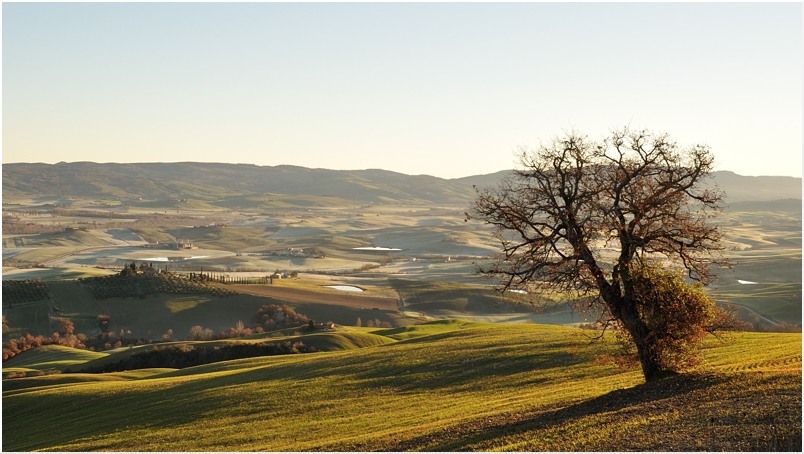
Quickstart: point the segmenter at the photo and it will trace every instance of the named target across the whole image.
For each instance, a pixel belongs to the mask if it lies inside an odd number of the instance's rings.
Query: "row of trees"
[[[98,336],[90,337],[83,333],[76,333],[74,323],[68,319],[64,319],[59,322],[59,331],[49,336],[27,334],[18,338],[12,338],[2,344],[3,360],[11,358],[25,351],[45,345],[58,345],[94,351],[100,351],[127,346],[143,345],[152,342],[146,338],[130,337],[131,332],[123,330],[118,333],[108,331],[109,317],[105,315],[99,315],[97,320],[102,332]],[[3,315],[3,332],[6,333],[10,329],[6,317]]]
[[[384,322],[379,319],[375,318],[376,319],[369,319],[366,323],[366,327],[390,328],[392,328],[391,322]],[[356,321],[355,326],[359,327],[363,326],[363,322],[359,316]]]
[[[286,305],[279,306],[274,304],[263,305],[258,311],[254,318],[256,325],[266,331],[284,328],[289,328],[309,324],[310,319],[306,315],[297,313],[291,308]]]
[[[50,337],[26,335],[3,343],[3,360],[8,359],[30,349],[45,345],[61,345],[81,349],[100,351],[127,346],[140,345],[154,342],[153,340],[127,336],[131,336],[131,331],[120,330],[119,336],[110,329],[111,318],[106,314],[97,315],[97,324],[101,331],[101,335],[89,337],[81,333],[76,334],[73,322],[66,318],[60,322],[60,332],[55,332]],[[306,325],[311,325],[315,330],[315,323],[305,315],[297,313],[286,305],[263,305],[255,315],[256,327],[247,327],[243,321],[238,321],[234,326],[216,333],[211,329],[196,325],[190,328],[187,339],[197,341],[239,338],[280,328],[302,328]],[[162,342],[174,341],[174,330],[170,329],[160,337]],[[3,334],[10,329],[6,317],[2,317]],[[376,326],[380,327],[380,321],[376,320]]]
[[[187,344],[175,344],[164,346],[155,346],[151,349],[143,352],[136,353],[127,358],[120,361],[95,368],[88,369],[87,372],[112,372],[148,368],[182,368],[222,361],[252,357],[315,352],[316,349],[301,342],[284,342],[282,343],[263,343],[259,344],[247,343],[238,343],[210,348],[198,347]]]

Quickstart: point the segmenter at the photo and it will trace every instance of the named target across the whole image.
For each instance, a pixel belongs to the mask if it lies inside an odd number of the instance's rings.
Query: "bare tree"
[[[190,328],[190,339],[193,340],[202,340],[204,333],[204,329],[203,327],[199,325],[195,325]]]
[[[711,268],[713,264],[729,266],[722,257],[721,230],[710,221],[721,212],[722,193],[701,184],[713,169],[713,157],[708,146],[702,145],[681,148],[666,135],[624,128],[612,131],[609,137],[599,143],[573,131],[534,150],[519,149],[519,167],[495,188],[481,189],[466,218],[476,217],[496,226],[503,253],[497,262],[479,272],[500,279],[498,290],[552,291],[562,293],[580,304],[598,308],[601,322],[618,322],[633,338],[644,375],[648,381],[670,373],[656,357],[654,347],[655,336],[640,310],[644,306],[631,271],[642,265],[664,261],[686,270],[688,277],[705,284],[712,280]]]
[[[61,332],[65,334],[64,335],[68,337],[74,334],[74,324],[69,319],[65,319],[60,322],[60,324]]]

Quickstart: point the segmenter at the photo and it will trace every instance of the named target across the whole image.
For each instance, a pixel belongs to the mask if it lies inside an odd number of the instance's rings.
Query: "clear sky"
[[[802,3],[630,3],[612,4],[548,3],[481,4],[141,3],[4,3],[2,7],[2,162],[148,162],[205,161],[343,169],[379,168],[410,174],[427,174],[448,178],[488,173],[513,167],[516,146],[533,146],[572,127],[595,139],[624,124],[668,133],[681,144],[708,143],[716,154],[717,168],[745,175],[802,175]]]

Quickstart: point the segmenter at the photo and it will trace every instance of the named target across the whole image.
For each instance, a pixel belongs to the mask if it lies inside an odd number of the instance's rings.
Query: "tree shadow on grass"
[[[419,437],[403,441],[388,450],[395,451],[426,450],[433,452],[455,451],[481,449],[491,449],[495,439],[506,437],[512,437],[534,431],[547,430],[585,417],[607,412],[614,412],[629,407],[682,395],[697,390],[715,386],[726,381],[726,377],[713,374],[682,374],[643,384],[627,389],[616,390],[595,398],[565,407],[545,411],[544,407],[516,414],[503,414],[464,423]]]

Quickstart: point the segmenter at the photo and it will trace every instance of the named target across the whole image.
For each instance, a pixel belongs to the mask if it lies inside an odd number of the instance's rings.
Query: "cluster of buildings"
[[[309,249],[297,248],[286,248],[285,250],[279,251],[274,251],[267,253],[267,255],[276,256],[296,257],[315,258],[324,258],[324,256],[314,250]]]
[[[148,243],[142,246],[145,248],[170,249],[172,250],[189,249],[195,249],[199,248],[188,241],[176,240],[178,241],[174,241],[163,243],[158,242],[154,243]]]

